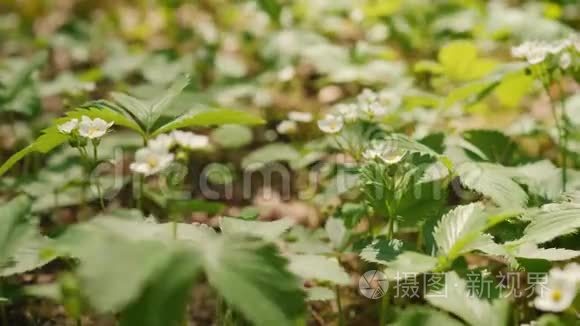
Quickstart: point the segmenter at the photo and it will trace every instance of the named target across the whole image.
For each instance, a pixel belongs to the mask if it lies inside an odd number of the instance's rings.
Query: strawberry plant
[[[0,131],[0,325],[121,325],[125,326],[208,325],[576,325],[580,319],[580,94],[580,16],[575,1],[378,1],[285,1],[279,0],[106,2],[7,0],[0,8]]]

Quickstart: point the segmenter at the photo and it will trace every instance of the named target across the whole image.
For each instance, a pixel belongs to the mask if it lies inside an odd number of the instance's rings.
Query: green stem
[[[173,240],[177,240],[178,226],[177,222],[175,218],[173,218],[172,221],[172,238]]]
[[[101,210],[105,210],[104,198],[103,197],[100,183],[97,176],[95,176],[95,184],[97,189],[97,193],[98,195],[101,208]],[[98,153],[97,146],[95,142],[93,142],[93,152],[94,166],[96,167],[98,160]]]
[[[550,94],[548,89],[546,89],[550,102],[552,114],[555,121],[556,127],[558,134],[558,146],[560,154],[562,171],[561,175],[562,181],[562,188],[564,192],[566,191],[567,179],[567,166],[566,133],[566,122],[562,119],[563,115],[563,111],[558,114],[558,112],[555,99]]]
[[[339,287],[337,284],[335,287],[336,302],[338,310],[339,326],[345,326],[346,324],[345,325],[344,315],[341,302]]]
[[[387,312],[389,304],[389,297],[388,292],[381,298],[380,313],[379,325],[382,326],[386,325],[387,321]]]
[[[389,306],[390,297],[389,292],[387,287],[384,295],[381,300],[379,316],[379,325],[386,325],[388,308]],[[394,231],[395,221],[393,217],[394,215],[389,205],[388,209],[389,213],[389,218],[387,228],[387,232],[386,236],[389,241],[394,238]]]
[[[222,315],[223,309],[223,300],[219,294],[218,295],[216,299],[216,325],[223,325],[223,313]]]
[[[549,86],[550,88],[551,79],[545,70],[544,66],[540,67],[538,72],[546,93],[550,101],[550,105],[553,118],[555,122],[558,133],[558,145],[560,153],[562,171],[561,175],[562,181],[562,189],[565,193],[567,186],[567,137],[568,139],[567,130],[567,124],[565,112],[563,88],[559,82],[558,85],[560,92],[561,113],[558,113],[556,102],[550,92]]]
[[[8,323],[8,319],[5,305],[3,304],[5,303],[0,303],[0,316],[2,323],[2,325],[6,326],[10,325]]]
[[[136,202],[137,209],[141,210],[142,212],[143,208],[143,204],[144,186],[144,176],[140,174],[138,176],[138,188]]]
[[[6,309],[4,303],[5,302],[0,302],[0,320],[2,321],[2,325],[6,326],[10,325],[8,323],[8,319]],[[0,295],[3,295],[4,292],[2,280],[0,280]]]
[[[560,126],[561,130],[560,137],[560,148],[562,164],[562,183],[563,191],[566,192],[567,184],[567,170],[568,162],[567,164],[568,156],[568,126],[569,126],[565,108],[564,91],[561,83],[558,83],[560,94],[561,123]]]
[[[82,147],[76,147],[79,152],[83,169],[83,171],[85,175],[89,175],[88,159],[87,158],[88,156],[85,149]],[[85,180],[81,180],[81,205],[83,208],[86,204],[87,199],[86,198],[86,184]]]
[[[388,221],[387,228],[387,232],[386,236],[389,241],[393,239],[394,235],[394,220],[391,216]]]
[[[59,190],[57,189],[53,191],[54,201],[54,206],[57,207],[59,206]]]

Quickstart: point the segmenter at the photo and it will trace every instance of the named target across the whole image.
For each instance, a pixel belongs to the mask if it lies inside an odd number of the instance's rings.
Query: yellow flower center
[[[90,127],[88,131],[89,136],[90,135],[93,135],[98,132],[98,129],[94,127]]]
[[[154,156],[149,156],[146,161],[149,166],[153,168],[157,167],[159,163],[159,160]]]
[[[562,298],[562,292],[559,290],[553,290],[551,293],[551,299],[555,302],[557,302],[561,300]]]

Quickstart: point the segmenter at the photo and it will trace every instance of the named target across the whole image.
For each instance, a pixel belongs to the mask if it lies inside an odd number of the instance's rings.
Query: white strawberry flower
[[[198,135],[192,132],[188,132],[176,130],[171,133],[171,135],[175,141],[180,147],[192,150],[204,148],[208,146],[209,142],[209,137],[202,135]]]
[[[79,131],[79,135],[86,138],[92,139],[96,139],[102,137],[115,122],[109,122],[109,123],[104,120],[99,118],[91,119],[87,116],[83,116],[80,121],[78,129]]]
[[[534,306],[539,310],[553,312],[560,312],[566,310],[571,305],[575,298],[577,293],[577,289],[576,282],[567,276],[565,272],[559,269],[552,269],[548,276],[546,284],[541,284],[537,286],[536,291],[538,295],[534,301]]]
[[[548,49],[546,48],[534,48],[530,50],[530,51],[526,56],[528,63],[532,64],[536,64],[540,63],[544,61],[548,53]]]
[[[547,47],[548,51],[552,54],[557,54],[569,47],[572,43],[570,39],[561,39],[563,40],[559,40],[549,43]]]
[[[556,46],[551,46],[545,42],[537,41],[527,41],[515,47],[512,47],[511,52],[512,56],[519,58],[525,58],[529,64],[536,64],[544,61],[548,54],[560,48]]]
[[[516,58],[525,58],[527,54],[529,51],[531,44],[530,42],[525,42],[517,46],[513,46],[511,49],[511,55]]]
[[[572,45],[578,53],[579,51],[580,53],[580,36],[575,36],[577,37],[573,37],[571,41]]]
[[[565,276],[577,284],[580,285],[580,264],[573,262],[575,263],[570,263],[565,266],[563,270]]]
[[[401,97],[396,91],[392,90],[387,90],[389,91],[383,91],[379,94],[380,102],[383,103],[389,107],[395,109],[399,107],[402,103],[402,99]]]
[[[370,148],[372,149],[368,149],[363,152],[363,158],[367,160],[373,160],[378,158],[381,157],[381,151],[380,151],[375,148]]]
[[[64,134],[70,134],[78,127],[79,121],[78,119],[74,118],[62,124],[57,126],[58,131]]]
[[[559,65],[561,69],[565,70],[571,66],[572,60],[571,54],[568,52],[566,52],[562,54],[559,60]]]
[[[156,148],[145,147],[138,150],[135,155],[135,162],[131,163],[130,168],[131,171],[148,176],[156,174],[167,168],[174,160],[174,155],[166,151]]]
[[[373,102],[366,105],[362,105],[360,109],[366,115],[370,118],[381,117],[387,114],[388,112],[387,108],[383,105],[377,102]]]
[[[358,108],[356,104],[339,104],[335,106],[335,109],[337,113],[341,116],[342,116],[343,120],[348,123],[353,122],[357,120],[359,116]]]
[[[310,123],[313,119],[312,113],[308,112],[292,111],[288,113],[288,118],[293,121],[305,123]]]
[[[406,154],[406,152],[405,151],[397,150],[392,150],[385,152],[381,155],[381,159],[387,164],[395,164],[399,162],[403,159]]]
[[[376,93],[368,89],[364,89],[361,94],[357,95],[357,100],[358,110],[364,114],[368,118],[372,119],[376,117],[382,117],[388,113],[387,107],[381,103],[381,97]]]
[[[357,97],[359,104],[368,104],[376,102],[379,100],[379,96],[376,93],[369,89],[364,89]]]
[[[156,137],[148,142],[148,147],[154,149],[169,151],[171,148],[175,143],[175,139],[171,136],[167,134],[161,134]]]
[[[296,132],[298,127],[296,121],[290,120],[284,120],[277,125],[276,129],[279,134],[292,134]]]
[[[332,134],[337,133],[343,128],[344,124],[342,117],[328,114],[323,120],[318,120],[318,125],[319,129],[325,133],[327,133]]]
[[[380,159],[386,164],[395,164],[401,161],[406,155],[406,151],[400,150],[395,148],[391,148],[391,147],[384,143],[377,143],[363,153],[363,158],[370,160]]]

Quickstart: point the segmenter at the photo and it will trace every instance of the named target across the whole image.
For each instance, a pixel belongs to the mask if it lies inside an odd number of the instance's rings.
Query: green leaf
[[[403,0],[393,0],[391,1],[373,1],[369,2],[364,5],[363,9],[365,16],[374,18],[390,16],[400,11],[403,7]]]
[[[114,233],[107,229],[104,224],[90,223],[69,228],[56,242],[56,249],[79,259],[81,263],[77,271],[83,292],[94,309],[101,313],[117,312],[140,297],[149,282],[154,281],[155,277],[173,258],[174,252],[162,244],[154,241],[134,241],[129,238],[125,238],[122,233]],[[139,226],[135,222],[123,221],[118,225]],[[109,223],[116,222],[112,219],[104,222]],[[137,227],[136,232],[141,231]]]
[[[331,243],[335,249],[340,250],[347,240],[348,236],[348,232],[342,219],[334,218],[332,217],[326,220],[325,226],[325,230],[329,239]]]
[[[49,243],[49,239],[42,237],[36,225],[27,219],[30,213],[31,203],[28,198],[22,196],[14,199],[0,208],[2,212],[0,220],[0,276],[8,276],[21,273],[41,267],[55,258],[55,255],[41,255],[42,249]]]
[[[149,134],[153,132],[153,128],[164,112],[169,111],[170,107],[175,101],[189,83],[190,79],[188,75],[184,75],[177,79],[162,96],[154,100],[151,104],[127,94],[113,92],[111,95],[116,105],[109,104],[105,102],[107,106],[114,108],[118,111],[122,111],[133,120],[139,126],[143,134]],[[154,136],[162,132],[151,135]]]
[[[400,253],[402,252],[403,248],[403,242],[397,239],[389,240],[385,238],[380,238],[372,240],[374,241],[368,245],[360,252],[360,256],[364,261],[386,265],[391,261],[395,260]]]
[[[567,326],[572,324],[576,321],[571,319],[576,318],[572,316],[560,316],[553,314],[545,314],[535,321],[534,321],[529,325],[542,326]]]
[[[231,109],[221,109],[210,109],[186,114],[160,127],[153,132],[152,136],[178,129],[189,127],[205,127],[231,124],[252,125],[259,125],[266,122],[262,119],[244,111]]]
[[[31,201],[25,196],[20,196],[1,206],[0,212],[1,210],[0,220],[2,227],[0,230],[0,267],[3,267],[9,257],[16,248],[16,245],[23,232],[27,229],[29,223],[26,219],[30,213]]]
[[[471,144],[479,149],[478,155],[479,157],[479,153],[483,153],[486,159],[492,162],[502,164],[506,164],[512,161],[515,152],[517,148],[517,146],[509,137],[498,131],[494,130],[469,130],[462,134],[463,138]],[[471,157],[477,159],[478,157],[472,155],[475,153],[470,153],[468,148],[466,148]]]
[[[47,52],[42,52],[35,55],[26,62],[26,64],[20,65],[16,65],[19,69],[15,72],[11,72],[9,78],[5,80],[3,79],[1,84],[3,85],[0,95],[0,99],[7,99],[15,96],[15,95],[27,82],[30,78],[33,73],[37,70],[46,62],[47,56]]]
[[[462,326],[464,324],[454,319],[448,315],[440,311],[433,309],[416,306],[401,311],[397,316],[398,317],[395,323],[388,325],[397,326]]]
[[[413,69],[415,73],[429,73],[434,75],[438,75],[444,72],[444,67],[438,63],[434,61],[426,60],[420,60],[414,65]]]
[[[524,96],[531,92],[534,88],[534,78],[528,75],[523,70],[504,76],[500,84],[495,88],[494,93],[500,104],[508,108],[515,108],[520,104]]]
[[[239,148],[247,145],[252,142],[253,136],[251,129],[246,126],[236,125],[223,125],[214,130],[211,134],[212,139],[220,145],[225,148]]]
[[[431,305],[454,314],[462,319],[468,324],[476,326],[488,326],[490,325],[505,326],[509,325],[509,303],[505,300],[497,300],[492,303],[475,297],[468,292],[466,281],[462,279],[454,272],[445,273],[445,296],[438,293],[431,295],[427,293],[426,299]]]
[[[351,281],[350,277],[336,259],[334,259],[319,255],[288,255],[289,265],[288,267],[291,272],[305,280],[314,280],[333,283],[333,284],[344,285],[349,285]]]
[[[443,153],[445,150],[446,145],[445,144],[446,135],[444,133],[440,132],[435,132],[437,133],[431,133],[417,141],[418,142],[430,148],[438,153]]]
[[[524,235],[519,239],[515,241],[516,244],[529,243],[541,244],[552,240],[558,237],[576,232],[580,226],[580,205],[565,203],[563,204],[552,204],[544,205],[541,209],[531,211],[524,215],[524,219],[531,220],[530,224],[524,229]]]
[[[243,234],[250,235],[269,240],[273,240],[277,239],[291,227],[294,225],[294,220],[287,218],[269,222],[261,221],[251,221],[228,217],[224,217],[220,219],[220,228],[224,234]]]
[[[4,175],[11,167],[29,154],[33,152],[34,152],[34,147],[32,144],[14,154],[0,166],[0,176]]]
[[[388,279],[395,279],[400,278],[406,275],[427,273],[435,268],[438,262],[437,258],[410,251],[405,251],[400,254],[392,261],[386,263],[387,267],[384,272]]]
[[[505,173],[505,169],[501,166],[488,163],[477,163],[467,162],[458,166],[456,171],[462,185],[469,189],[477,192],[489,198],[500,207],[513,207],[518,208],[525,207],[528,200],[528,196],[524,190],[511,178],[509,174]]]
[[[457,207],[444,216],[434,230],[433,234],[440,255],[446,255],[450,263],[462,254],[475,250],[492,242],[490,234],[483,234],[486,230],[508,219],[521,213],[519,210],[508,210],[491,213],[484,211],[483,205],[479,203],[474,203]]]
[[[148,326],[183,325],[187,316],[187,306],[190,301],[191,289],[195,280],[195,275],[199,272],[200,268],[199,261],[193,256],[183,252],[181,255],[177,255],[152,277],[153,281],[149,283],[137,301],[128,306],[121,315],[120,325],[131,326],[135,325]]]
[[[410,183],[398,203],[396,210],[397,217],[400,219],[402,225],[414,227],[419,225],[426,220],[441,215],[447,203],[448,194],[446,185],[440,180],[436,180],[432,182]]]
[[[157,99],[150,107],[148,111],[147,127],[152,128],[164,112],[169,109],[169,108],[176,99],[188,85],[190,83],[190,79],[189,75],[184,75],[177,79],[170,87],[161,98]]]
[[[58,240],[59,248],[80,259],[79,273],[84,294],[98,311],[126,309],[123,315],[124,325],[130,325],[145,318],[150,314],[163,313],[159,316],[151,316],[151,325],[164,325],[178,321],[182,317],[173,315],[184,307],[182,299],[195,276],[196,264],[202,267],[210,284],[217,289],[229,306],[239,311],[254,325],[293,325],[304,313],[304,294],[297,278],[287,270],[287,260],[280,256],[275,246],[262,241],[234,236],[218,235],[212,229],[198,225],[178,224],[176,240],[172,239],[172,223],[158,224],[106,217],[100,217],[89,222],[71,227]],[[167,274],[177,273],[176,278],[165,285]],[[161,312],[167,308],[171,316]],[[139,317],[140,311],[147,316]],[[150,313],[142,310],[153,309]]]
[[[344,221],[346,227],[351,229],[357,225],[360,221],[367,213],[367,209],[365,205],[361,203],[353,203],[347,202],[341,207],[340,212],[340,216]]]
[[[459,249],[456,246],[459,240],[469,235],[475,230],[482,230],[485,225],[487,220],[487,216],[484,212],[483,207],[480,203],[475,203],[463,206],[458,206],[442,217],[438,224],[434,230],[433,235],[438,247],[439,254],[449,254],[454,248],[458,255],[470,250],[469,244],[464,244],[463,248]],[[477,242],[483,235],[481,232],[472,242]]]
[[[405,135],[401,134],[394,134],[387,135],[383,140],[389,147],[395,149],[400,150],[407,151],[411,153],[416,153],[428,155],[434,157],[439,157],[440,155],[436,152],[430,148],[423,144],[412,139]]]
[[[35,152],[46,153],[50,151],[56,147],[64,143],[68,140],[67,136],[59,132],[56,126],[52,126],[43,130],[41,136],[37,138],[34,142],[23,149],[16,153],[0,166],[0,177],[4,174],[15,164],[30,153]]]
[[[405,151],[409,153],[416,153],[430,156],[439,159],[448,169],[452,169],[452,164],[447,157],[441,155],[433,150],[427,146],[421,143],[411,139],[405,135],[401,134],[390,134],[383,139],[386,145],[394,149]]]
[[[517,182],[526,186],[528,193],[550,200],[555,200],[561,195],[562,191],[561,169],[556,167],[551,161],[547,160],[540,161],[518,166],[506,168],[506,172]]]
[[[472,41],[462,40],[453,41],[442,47],[438,54],[438,58],[441,64],[443,65],[445,73],[449,78],[461,81],[477,79],[482,77],[490,73],[495,68],[497,64],[494,60],[478,58],[477,49],[475,45]]]
[[[0,100],[0,112],[15,112],[32,118],[40,113],[42,107],[36,83],[30,80],[20,88],[18,92],[12,97],[4,100]]]
[[[297,150],[291,145],[282,143],[273,143],[264,146],[250,153],[243,159],[241,164],[244,169],[252,171],[259,170],[269,163],[280,161],[289,162],[299,158],[300,156]]]
[[[278,2],[277,0],[256,0],[261,9],[267,13],[270,18],[273,22],[278,23],[280,22],[280,16],[282,8],[282,7]]]
[[[9,69],[2,74],[0,81],[0,112],[5,111],[10,111],[24,114],[28,116],[36,115],[40,111],[41,107],[36,83],[33,77],[34,73],[46,62],[47,56],[46,51],[33,56],[25,61],[12,62],[6,65]]]
[[[222,237],[201,248],[204,256],[204,266],[207,277],[211,285],[217,289],[228,304],[235,309],[240,311],[246,318],[254,324],[260,326],[280,325],[285,326],[294,326],[297,319],[302,317],[305,309],[304,304],[305,295],[300,287],[300,283],[296,277],[286,270],[287,261],[279,255],[275,246],[258,241]]]
[[[46,238],[39,234],[39,231],[36,225],[30,223],[22,232],[12,253],[6,262],[0,262],[0,276],[4,277],[19,274],[33,270],[43,266],[55,259],[58,256],[49,252],[45,252],[45,248],[51,244],[50,238]]]
[[[445,99],[445,106],[450,107],[454,104],[458,102],[462,101],[470,103],[474,103],[476,99],[481,98],[481,94],[487,90],[491,87],[497,86],[500,82],[491,83],[486,80],[480,81],[471,82],[465,85],[456,88],[449,92],[449,93]]]
[[[144,129],[147,129],[149,116],[149,109],[147,106],[147,104],[139,99],[127,94],[112,92],[111,96],[117,105],[120,111],[125,112],[126,115],[130,117],[138,124]]]
[[[541,259],[551,261],[563,261],[572,259],[580,256],[580,251],[558,248],[540,248],[534,244],[526,244],[519,246],[513,254],[516,258],[536,259]]]
[[[286,238],[288,251],[292,253],[309,254],[329,254],[333,252],[332,248],[328,242],[324,230],[319,229],[313,230],[307,229],[301,225],[295,225],[288,234]]]

